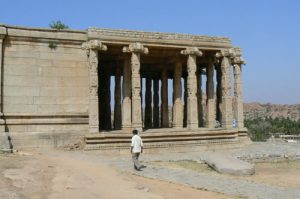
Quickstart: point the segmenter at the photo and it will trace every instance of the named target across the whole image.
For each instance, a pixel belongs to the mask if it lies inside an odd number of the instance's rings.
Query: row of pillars
[[[217,53],[216,57],[219,62],[217,65],[219,68],[217,76],[217,99],[215,99],[214,82],[213,78],[214,74],[214,60],[206,67],[207,76],[206,91],[207,95],[206,106],[206,121],[204,125],[203,117],[198,113],[203,113],[201,98],[202,92],[200,86],[201,76],[196,63],[197,57],[202,56],[202,52],[197,47],[191,47],[181,51],[182,54],[187,56],[187,77],[185,78],[184,111],[183,110],[181,76],[182,78],[182,64],[179,60],[175,64],[173,78],[173,115],[172,128],[182,128],[185,126],[190,129],[195,129],[202,126],[214,129],[216,117],[220,118],[222,127],[227,128],[231,128],[233,115],[231,89],[231,66],[233,63],[235,81],[234,85],[235,103],[235,114],[239,128],[243,128],[243,103],[242,96],[241,65],[244,63],[240,53],[239,49],[224,49]],[[123,52],[129,54],[128,59],[125,59],[123,70],[123,100],[121,105],[121,84],[120,71],[116,71],[115,86],[115,99],[114,124],[115,128],[120,128],[124,130],[133,128],[138,129],[142,129],[143,125],[142,120],[142,106],[140,64],[140,54],[148,54],[148,49],[139,43],[134,43],[123,48]],[[161,108],[159,109],[159,78],[153,79],[153,108],[152,105],[152,82],[151,78],[146,78],[145,109],[145,119],[144,123],[146,128],[157,127],[161,124],[161,127],[169,127],[168,108],[168,81],[167,70],[161,70]],[[99,101],[98,94],[98,51],[107,50],[107,46],[96,40],[92,40],[83,44],[83,48],[87,50],[89,58],[90,84],[89,121],[90,132],[99,132],[99,123],[106,124],[111,123],[106,121],[107,115],[99,118],[99,114],[104,114],[111,110],[98,110]],[[159,110],[161,111],[161,117],[159,117]]]

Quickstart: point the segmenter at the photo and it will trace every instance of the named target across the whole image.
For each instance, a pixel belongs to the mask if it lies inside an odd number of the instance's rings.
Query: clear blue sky
[[[108,0],[90,0],[51,0],[47,1],[35,0],[18,1],[14,0],[0,0],[0,23],[24,26],[47,27],[51,21],[60,20],[74,29],[85,29],[89,27],[101,27],[153,31],[187,33],[195,34],[231,37],[233,45],[242,47],[244,56],[248,63],[243,69],[244,91],[244,101],[249,102],[259,102],[264,103],[268,102],[286,104],[300,103],[300,16],[300,0],[251,0],[247,1],[237,0],[197,0],[193,1],[183,0],[164,1],[160,0],[137,1],[133,0],[124,1]]]

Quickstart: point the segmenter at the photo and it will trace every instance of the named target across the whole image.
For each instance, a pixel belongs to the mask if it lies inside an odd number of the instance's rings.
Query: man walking
[[[141,138],[138,134],[138,130],[134,129],[132,132],[133,134],[131,142],[131,150],[132,158],[134,165],[134,169],[138,171],[141,171],[141,167],[142,168],[146,166],[140,165],[138,159],[140,155],[143,151],[143,143]]]

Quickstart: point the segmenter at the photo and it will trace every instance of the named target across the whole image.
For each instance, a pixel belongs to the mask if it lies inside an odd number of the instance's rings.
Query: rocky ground
[[[252,176],[234,176],[217,173],[204,164],[203,160],[207,152],[150,154],[144,153],[141,158],[142,162],[148,167],[139,172],[133,170],[130,155],[120,155],[112,153],[103,154],[98,151],[85,151],[39,150],[0,155],[0,198],[109,198],[218,198],[300,198],[300,178],[296,177],[300,175],[300,145],[292,143],[256,143],[240,149],[234,149],[223,152],[250,162],[256,165],[256,174]]]
[[[265,104],[257,103],[244,103],[244,117],[247,119],[256,118],[258,117],[263,118],[267,117],[276,118],[284,117],[282,118],[290,118],[291,120],[298,121],[300,118],[300,104],[290,104],[292,105],[284,104],[273,104],[269,103]]]

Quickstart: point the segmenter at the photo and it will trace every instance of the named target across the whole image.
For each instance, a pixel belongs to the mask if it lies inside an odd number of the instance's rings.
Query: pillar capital
[[[181,50],[181,54],[186,55],[191,55],[202,56],[203,54],[201,50],[198,49],[200,48],[194,47],[189,47],[184,50]]]
[[[233,53],[232,64],[245,65],[246,63],[245,59],[242,57],[242,52],[241,48],[237,47],[236,47],[234,48],[233,49]]]
[[[89,54],[89,50],[96,50],[103,51],[107,51],[107,49],[108,49],[106,45],[105,45],[99,40],[90,40],[88,41],[83,43],[82,45],[82,49],[87,51],[87,54]]]
[[[144,45],[138,42],[134,43],[133,43],[128,46],[123,47],[122,51],[125,53],[135,53],[148,54],[149,52],[148,48],[143,46]]]
[[[246,63],[246,62],[243,57],[234,57],[232,60],[232,64],[245,65]]]
[[[228,48],[230,49],[223,49],[216,53],[216,58],[220,58],[224,57],[233,58],[235,54],[235,52],[233,48]]]

